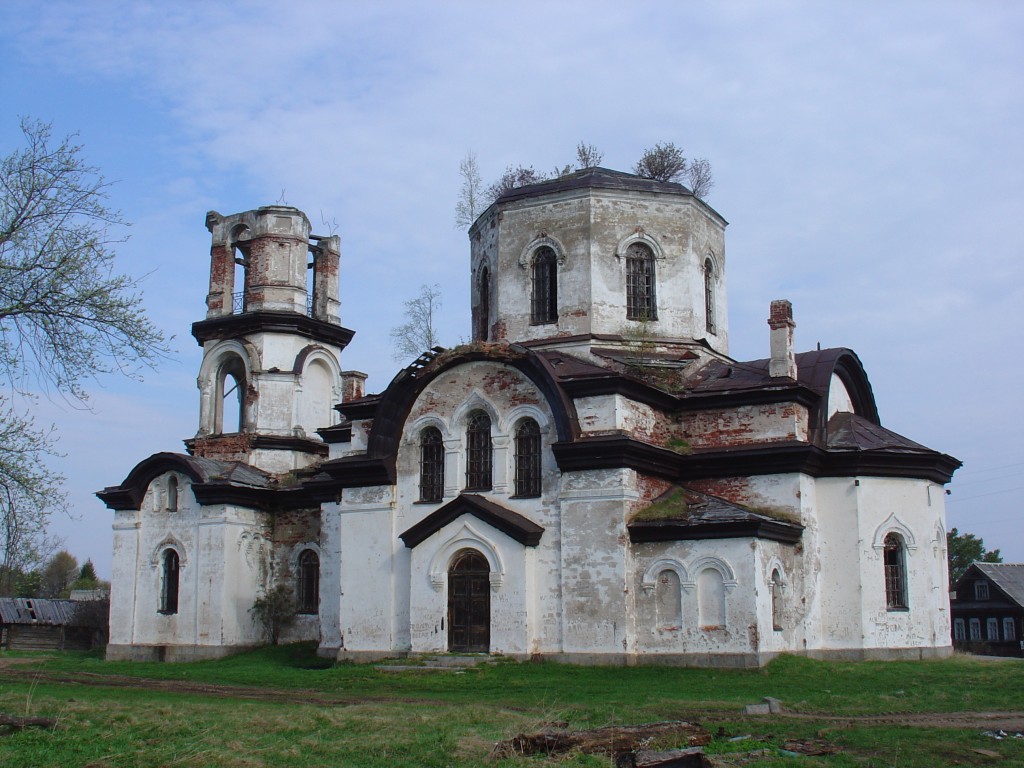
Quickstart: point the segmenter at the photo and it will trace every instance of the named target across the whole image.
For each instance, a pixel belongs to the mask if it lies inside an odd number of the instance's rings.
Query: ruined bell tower
[[[205,220],[212,237],[210,279],[206,318],[193,324],[192,333],[204,351],[199,374],[200,420],[196,437],[185,442],[190,453],[208,458],[244,462],[269,472],[285,472],[302,468],[328,454],[315,430],[330,426],[336,416],[333,405],[341,399],[340,355],[354,333],[340,325],[339,281],[340,237],[312,235],[309,219],[297,208],[276,205],[227,216],[211,211]]]

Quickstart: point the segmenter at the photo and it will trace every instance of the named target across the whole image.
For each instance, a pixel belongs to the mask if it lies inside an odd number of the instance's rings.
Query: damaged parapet
[[[773,377],[786,377],[792,379],[797,379],[797,370],[793,342],[793,332],[795,325],[793,318],[792,305],[790,301],[783,299],[772,301],[770,307],[770,316],[768,322],[770,329],[770,352],[769,375]]]
[[[340,324],[339,282],[340,239],[337,235],[325,236],[312,235],[309,221],[303,212],[289,206],[265,206],[256,210],[227,216],[211,211],[207,214],[206,225],[212,236],[210,290],[207,299],[207,318],[266,311],[300,313],[328,323]]]

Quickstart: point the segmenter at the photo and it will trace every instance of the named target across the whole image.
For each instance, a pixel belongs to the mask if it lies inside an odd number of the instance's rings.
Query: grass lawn
[[[499,661],[458,672],[383,672],[370,665],[324,665],[308,645],[256,651],[219,661],[184,664],[109,663],[92,654],[0,654],[0,713],[56,717],[58,728],[0,732],[0,766],[363,766],[610,766],[610,758],[595,755],[494,759],[487,757],[494,742],[559,721],[575,729],[679,719],[699,722],[717,736],[706,751],[757,766],[907,767],[1024,765],[1024,739],[996,740],[982,734],[986,726],[954,727],[958,713],[1015,712],[1024,721],[1024,661],[998,661],[961,657],[931,662],[829,663],[784,656],[762,670],[700,670],[669,667],[607,668]],[[820,739],[840,749],[836,755],[791,757],[779,749],[787,739]],[[743,716],[743,704],[758,702],[770,695],[803,717]]]

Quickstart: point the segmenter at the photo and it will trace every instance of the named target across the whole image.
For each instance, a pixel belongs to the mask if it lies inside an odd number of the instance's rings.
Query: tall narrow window
[[[1007,641],[1011,641],[1016,639],[1015,622],[1012,617],[1003,617],[1003,639]]]
[[[965,621],[961,618],[954,619],[953,630],[953,639],[956,641],[962,641],[966,640]]]
[[[490,490],[492,486],[492,462],[491,421],[487,414],[481,411],[475,411],[470,415],[467,427],[467,453],[466,490]]]
[[[167,489],[167,509],[172,512],[176,512],[178,510],[179,498],[179,489],[177,477],[172,475],[168,478]]]
[[[444,486],[444,449],[442,435],[436,427],[428,427],[422,431],[420,439],[420,501],[433,502],[439,501],[443,498]]]
[[[557,321],[557,258],[553,249],[544,245],[535,252],[532,271],[532,278],[531,323],[536,324],[549,324]]]
[[[179,578],[180,562],[178,553],[173,548],[169,548],[164,551],[162,558],[160,604],[159,611],[164,614],[174,614],[178,613]]]
[[[490,286],[489,271],[486,266],[482,268],[479,280],[479,296],[477,316],[476,321],[476,340],[481,341],[487,341],[489,336],[490,324]]]
[[[999,641],[999,623],[997,618],[993,617],[989,617],[986,622],[986,639],[990,641]]]
[[[304,614],[317,614],[319,607],[319,557],[313,549],[304,549],[300,555],[298,561],[297,604],[297,612]]]
[[[901,537],[894,533],[890,533],[885,537],[883,553],[887,610],[904,610],[908,609],[907,592],[907,581],[905,555],[905,549]]]
[[[976,618],[970,618],[969,622],[970,640],[975,641],[981,641],[981,626],[980,619]]]
[[[716,334],[715,313],[714,278],[714,266],[712,260],[709,258],[704,261],[704,292],[706,328],[708,334]]]
[[[657,319],[657,308],[655,290],[655,263],[654,254],[648,246],[640,243],[634,243],[627,248],[626,258],[627,319],[644,321]]]
[[[535,497],[541,495],[541,439],[539,426],[533,419],[525,419],[518,426],[515,436],[515,495],[519,497]]]
[[[783,628],[782,605],[782,596],[783,584],[781,574],[778,568],[772,570],[771,579],[771,602],[773,631],[781,631]]]

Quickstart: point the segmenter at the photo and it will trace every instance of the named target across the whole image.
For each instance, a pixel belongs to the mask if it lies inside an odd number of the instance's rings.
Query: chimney
[[[768,322],[770,329],[770,353],[769,376],[774,377],[786,377],[794,380],[798,377],[793,345],[793,330],[796,324],[793,320],[792,305],[790,301],[783,299],[772,301],[770,307],[770,315]]]
[[[364,387],[367,374],[353,370],[353,371],[341,371],[342,402],[349,402],[353,400],[359,399],[364,396]]]

